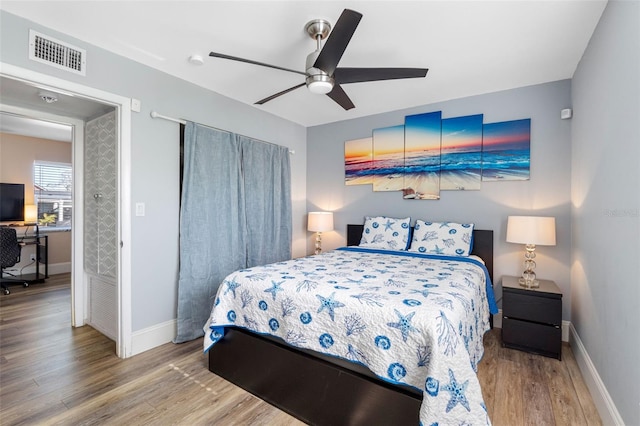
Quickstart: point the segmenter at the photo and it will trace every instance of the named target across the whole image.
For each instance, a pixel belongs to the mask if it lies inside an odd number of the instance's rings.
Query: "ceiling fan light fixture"
[[[334,81],[332,77],[325,75],[319,74],[317,75],[307,76],[306,83],[309,90],[310,91],[315,94],[326,94],[332,91],[334,85]]]

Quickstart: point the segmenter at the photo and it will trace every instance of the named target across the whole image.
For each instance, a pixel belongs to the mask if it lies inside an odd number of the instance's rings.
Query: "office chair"
[[[16,229],[7,227],[0,227],[0,267],[1,265],[0,281],[1,287],[5,295],[11,294],[6,284],[9,283],[21,283],[24,287],[28,287],[28,283],[7,272],[7,274],[12,276],[14,278],[5,278],[5,268],[11,267],[20,262],[21,246],[18,241]]]

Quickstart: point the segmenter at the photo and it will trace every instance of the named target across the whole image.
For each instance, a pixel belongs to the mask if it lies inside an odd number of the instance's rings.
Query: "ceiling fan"
[[[345,8],[332,31],[330,23],[322,19],[316,19],[309,22],[305,25],[305,30],[310,37],[316,40],[317,46],[316,50],[307,56],[305,72],[214,52],[210,52],[209,56],[242,62],[300,74],[306,77],[304,82],[260,100],[255,103],[261,105],[294,90],[306,85],[312,93],[325,94],[346,110],[354,108],[354,104],[342,88],[341,84],[397,79],[416,78],[426,77],[428,69],[418,68],[340,68],[338,64],[352,37],[362,17],[361,13]],[[332,32],[321,49],[321,40],[326,38],[330,31]]]

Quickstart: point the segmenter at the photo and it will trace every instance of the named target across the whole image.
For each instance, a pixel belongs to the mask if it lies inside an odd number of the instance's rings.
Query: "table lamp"
[[[35,205],[30,205],[28,204],[24,206],[24,224],[29,226],[37,224],[37,206]]]
[[[38,224],[38,214],[36,205],[25,205],[24,210],[24,226],[35,226],[37,235],[39,233]]]
[[[536,245],[541,245],[552,246],[556,245],[555,224],[555,217],[526,216],[508,216],[507,231],[506,242],[525,244],[525,258],[524,265],[525,269],[519,281],[520,286],[531,288],[535,288],[539,287],[539,283],[536,279],[536,275],[534,271],[536,264],[534,260],[535,256],[535,249]]]
[[[316,232],[315,255],[320,254],[322,250],[321,247],[321,233],[333,230],[333,212],[308,212],[308,231]]]

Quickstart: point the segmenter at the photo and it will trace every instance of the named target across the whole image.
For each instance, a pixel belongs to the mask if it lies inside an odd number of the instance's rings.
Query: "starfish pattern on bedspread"
[[[468,380],[461,384],[457,381],[452,370],[448,369],[449,375],[450,383],[446,384],[442,386],[442,390],[449,392],[451,396],[446,408],[446,412],[450,411],[458,404],[462,405],[468,411],[470,411],[470,406],[465,394],[469,382]]]
[[[273,300],[276,300],[276,294],[284,290],[280,287],[284,282],[285,281],[277,282],[272,280],[272,287],[265,289],[264,292],[268,292],[271,293]]]
[[[206,351],[222,338],[226,327],[239,327],[283,339],[289,345],[307,349],[363,364],[383,380],[407,385],[424,392],[420,410],[420,423],[426,425],[437,424],[476,425],[490,424],[476,373],[477,365],[483,354],[482,336],[489,328],[489,311],[495,310],[490,283],[486,269],[478,261],[414,253],[356,248],[344,248],[314,256],[241,270],[230,275],[219,288],[206,330],[204,343]]]
[[[241,285],[234,280],[236,279],[234,279],[230,281],[226,281],[226,285],[227,287],[224,293],[225,295],[229,292],[232,292],[235,299],[236,295],[236,291],[235,290]]]
[[[400,330],[403,339],[406,343],[409,333],[410,332],[417,332],[417,329],[411,325],[411,321],[414,315],[415,315],[415,311],[407,315],[404,315],[397,310],[395,308],[394,311],[398,317],[400,321],[391,323],[387,323],[388,326]]]
[[[335,291],[328,297],[324,297],[320,295],[315,295],[321,302],[320,306],[317,312],[320,313],[326,309],[332,321],[335,321],[335,308],[344,307],[345,305],[338,301],[333,299],[335,295]]]

